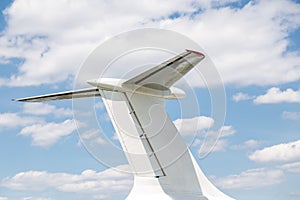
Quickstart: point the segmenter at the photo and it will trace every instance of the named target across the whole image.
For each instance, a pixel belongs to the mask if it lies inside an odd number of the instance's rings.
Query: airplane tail
[[[33,97],[17,99],[19,101],[26,101],[33,102],[97,96],[101,96],[126,156],[135,178],[134,187],[127,198],[128,200],[145,199],[161,199],[216,200],[233,200],[212,185],[204,175],[175,126],[169,117],[165,110],[165,99],[174,99],[184,97],[184,92],[171,86],[187,73],[205,57],[202,53],[189,50],[167,61],[128,80],[104,79],[88,80],[89,84],[96,87],[86,89]]]

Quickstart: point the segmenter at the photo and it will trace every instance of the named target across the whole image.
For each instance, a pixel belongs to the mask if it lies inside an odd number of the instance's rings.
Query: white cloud
[[[93,170],[86,170],[79,174],[57,173],[52,173],[44,171],[31,171],[23,172],[19,173],[12,177],[8,177],[1,180],[0,186],[8,188],[12,190],[21,190],[37,192],[38,191],[43,191],[49,188],[64,192],[76,193],[77,194],[86,195],[87,199],[93,198],[98,199],[106,199],[109,197],[114,197],[118,199],[126,194],[130,189],[133,183],[132,176],[127,173],[118,172],[112,169],[108,169],[101,172],[97,172]],[[98,198],[100,193],[102,198]]]
[[[80,134],[80,136],[83,141],[87,142],[87,140],[88,140],[90,144],[95,145],[100,145],[107,144],[107,142],[105,138],[101,132],[100,129],[92,129],[88,130]]]
[[[30,136],[32,139],[32,144],[36,146],[48,147],[52,145],[57,142],[60,138],[71,134],[76,128],[76,127],[73,120],[68,119],[63,122],[59,123],[54,123],[36,124],[25,127],[21,130],[20,135],[26,136]]]
[[[217,132],[209,129],[214,125],[214,121],[212,118],[204,116],[199,116],[197,117],[181,119],[178,119],[173,122],[180,133],[185,139],[188,139],[192,136],[195,138],[191,145],[196,148],[198,148],[198,154],[206,154],[210,152],[214,152],[225,151],[229,144],[228,140],[222,138],[230,136],[236,133],[235,129],[231,126],[222,126]],[[191,142],[190,140],[187,142]]]
[[[44,121],[43,119],[37,117],[21,116],[20,116],[16,113],[1,113],[0,116],[0,128],[12,128],[24,126],[36,123],[40,123]]]
[[[0,200],[10,200],[6,197],[0,197]]]
[[[72,111],[71,109],[61,108],[57,108],[56,106],[47,104],[45,103],[25,103],[23,106],[23,113],[27,114],[38,115],[47,115],[52,114],[55,116],[59,117],[72,116]]]
[[[227,137],[232,135],[236,132],[232,126],[222,126],[219,131],[208,131],[203,139],[203,140],[196,138],[192,145],[194,147],[199,147],[198,152],[198,154],[202,156],[203,155],[208,153],[215,152],[226,151],[229,145],[229,141],[223,137]]]
[[[232,83],[242,85],[266,85],[290,82],[299,80],[300,76],[299,64],[300,60],[298,53],[286,51],[289,44],[289,34],[300,26],[300,5],[292,1],[251,1],[242,8],[225,7],[229,1],[181,1],[141,1],[132,4],[130,0],[101,2],[93,0],[72,1],[72,6],[66,1],[54,2],[50,0],[42,1],[29,0],[25,1],[17,0],[4,12],[8,25],[0,39],[0,48],[1,60],[6,62],[11,58],[20,58],[24,60],[19,66],[17,74],[0,79],[1,85],[16,86],[50,84],[66,80],[76,72],[78,67],[92,50],[102,41],[108,37],[124,31],[138,28],[149,27],[165,28],[185,34],[204,46],[208,54],[214,61],[226,83]],[[178,13],[178,17],[169,18],[173,13]]]
[[[222,126],[220,129],[221,132],[220,137],[227,137],[235,134],[236,132],[236,130],[231,126]]]
[[[31,197],[26,197],[21,200],[53,200],[51,198],[45,197],[47,198],[41,197],[33,197],[29,196]]]
[[[44,118],[39,117],[42,115],[54,114],[55,116],[62,117],[70,116],[72,110],[61,108],[57,108],[51,105],[40,103],[36,103],[32,104],[24,104],[22,112],[18,113],[0,113],[0,128],[10,129],[15,128],[21,128],[20,135],[26,136],[30,136],[32,139],[32,145],[38,146],[49,147],[55,143],[61,138],[70,134],[74,131],[76,127],[72,120],[67,119],[63,122],[59,123],[46,123]],[[28,116],[28,114],[35,115],[37,116]],[[96,141],[101,142],[100,139]]]
[[[197,117],[182,119],[177,119],[174,121],[173,122],[176,127],[183,136],[193,136],[200,133],[200,134],[203,133],[213,125],[214,121],[212,118],[204,116],[197,116]]]
[[[249,149],[258,147],[258,146],[262,143],[256,140],[251,139],[249,140],[248,140],[244,142],[241,144],[237,145],[233,145],[231,148],[235,150],[245,149]]]
[[[248,140],[244,142],[244,145],[247,147],[252,148],[257,146],[261,143],[259,141],[253,140]]]
[[[253,161],[262,163],[275,162],[286,162],[295,161],[300,159],[300,140],[292,142],[279,144],[269,147],[267,147],[261,150],[257,150],[251,154],[249,155],[249,159]]]
[[[147,22],[157,18],[166,17],[175,12],[190,12],[196,10],[190,1],[175,1],[162,3],[159,1],[140,1],[133,4],[131,1],[124,1],[121,3],[117,1],[101,2],[93,0],[78,1],[78,0],[72,1],[72,6],[67,2],[60,1],[55,3],[50,0],[42,2],[31,0],[26,2],[20,1],[15,1],[10,8],[6,9],[4,13],[8,20],[8,26],[3,36],[0,41],[1,46],[0,53],[4,58],[19,57],[24,58],[24,63],[20,66],[18,75],[12,76],[1,83],[12,86],[25,85],[38,85],[42,83],[53,83],[62,81],[75,74],[79,66],[91,51],[102,41],[108,37],[117,33],[136,28],[141,27]],[[159,5],[159,8],[153,5]]]
[[[23,111],[19,113],[0,113],[0,128],[13,128],[31,125],[34,124],[42,124],[46,122],[45,121],[45,120],[39,116],[52,114],[57,117],[64,117],[71,116],[73,112],[69,109],[65,108],[56,108],[55,106],[43,103],[29,103],[23,105]],[[37,115],[35,116],[29,116],[31,115]]]
[[[215,152],[225,151],[228,146],[228,141],[224,139],[218,139],[213,147],[213,148],[210,146],[205,145],[200,147],[198,150],[198,154],[202,154]]]
[[[294,120],[295,121],[300,119],[300,112],[295,112],[283,111],[282,115],[281,115],[283,119],[292,120]]]
[[[273,185],[278,184],[282,182],[284,178],[284,174],[281,170],[277,169],[271,169],[259,168],[257,169],[252,169],[248,170],[236,175],[230,175],[226,177],[217,179],[216,178],[215,182],[220,188],[227,189],[252,189],[264,187]]]
[[[289,88],[284,91],[281,91],[279,88],[273,87],[269,89],[266,94],[258,96],[254,99],[254,103],[257,104],[263,104],[282,103],[300,103],[300,90],[296,91],[293,91],[295,90]]]
[[[199,0],[198,2],[201,7],[208,9],[208,8],[212,8],[227,5],[227,4],[236,2],[239,0],[208,0],[210,1],[204,0]]]
[[[289,43],[288,36],[294,29],[299,27],[300,21],[300,5],[296,4],[291,1],[269,1],[263,0],[261,1],[250,1],[247,5],[240,9],[227,7],[215,9],[209,9],[193,17],[191,21],[188,16],[174,20],[166,19],[161,23],[161,27],[171,28],[192,37],[203,46],[216,65],[225,83],[232,83],[240,85],[265,85],[285,83],[299,80],[300,74],[299,63],[299,54],[287,51]]]
[[[238,92],[240,93],[236,93],[236,94],[232,96],[232,99],[236,102],[248,100],[255,98],[252,96],[247,95],[249,94]]]
[[[280,166],[279,168],[280,168],[289,172],[298,173],[300,172],[300,162],[295,162],[293,163],[288,163]]]
[[[191,146],[193,147],[197,147],[202,144],[203,141],[197,138],[194,138],[196,139],[192,142]]]

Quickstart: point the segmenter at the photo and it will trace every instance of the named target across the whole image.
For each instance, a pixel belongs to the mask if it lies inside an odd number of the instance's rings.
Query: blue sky
[[[90,52],[106,39],[124,31],[140,28],[161,28],[176,31],[189,37],[203,47],[214,63],[224,82],[226,93],[226,115],[223,134],[212,153],[198,161],[206,175],[225,193],[240,200],[260,199],[265,200],[300,200],[300,36],[300,1],[241,1],[235,0],[213,1],[154,1],[152,5],[147,1],[93,1],[39,1],[35,0],[13,1],[0,1],[1,14],[0,21],[0,104],[0,159],[0,200],[83,199],[123,199],[128,193],[132,185],[131,175],[116,172],[99,163],[80,145],[73,121],[71,101],[53,102],[45,104],[26,104],[10,101],[15,98],[57,92],[72,89],[75,75]],[[194,85],[200,102],[201,116],[192,116],[203,121],[204,126],[197,131],[202,132],[211,121],[209,92],[200,85]],[[199,144],[191,147],[196,158],[199,151]],[[176,115],[169,109],[172,119],[177,119]],[[189,135],[188,130],[183,135]]]

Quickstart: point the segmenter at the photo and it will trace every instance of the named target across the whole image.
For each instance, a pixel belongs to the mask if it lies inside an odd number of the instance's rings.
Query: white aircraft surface
[[[114,127],[134,176],[134,185],[126,200],[155,200],[230,200],[234,200],[220,191],[209,181],[200,168],[185,142],[166,112],[164,107],[165,99],[179,99],[185,97],[185,92],[172,86],[196,65],[206,57],[200,52],[189,50],[186,51],[128,80],[106,78],[102,78],[93,80],[88,80],[87,83],[95,87],[84,89],[64,92],[18,99],[16,101],[35,102],[79,98],[101,96]]]

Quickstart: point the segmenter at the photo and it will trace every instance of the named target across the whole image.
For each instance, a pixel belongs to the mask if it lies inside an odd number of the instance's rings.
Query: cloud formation
[[[23,113],[27,114],[36,115],[47,115],[51,114],[57,117],[68,117],[72,116],[72,110],[67,108],[57,108],[56,106],[44,103],[26,103],[24,104],[23,105]]]
[[[118,199],[125,196],[132,186],[133,181],[131,175],[124,173],[118,172],[112,169],[108,169],[101,172],[97,172],[93,170],[86,170],[79,174],[57,173],[52,173],[45,171],[31,171],[21,172],[12,177],[7,177],[1,180],[0,185],[2,187],[8,188],[12,190],[18,190],[38,192],[44,191],[49,188],[59,191],[79,194],[86,195],[86,199],[105,199],[113,197]],[[122,167],[127,167],[125,166],[119,166]]]
[[[73,120],[68,119],[60,123],[56,123],[50,122],[52,123],[39,124],[35,124],[25,127],[21,130],[20,135],[26,136],[30,136],[32,139],[32,144],[35,146],[49,147],[50,146],[57,142],[60,138],[71,134],[76,128],[75,124]]]
[[[279,144],[261,149],[262,150],[257,150],[251,154],[249,155],[249,159],[253,161],[261,163],[278,162],[289,162],[293,161],[300,160],[300,140],[299,140],[291,142]]]
[[[248,170],[236,175],[230,175],[226,177],[218,179],[215,180],[215,182],[220,188],[227,189],[248,189],[246,190],[264,187],[281,183],[284,179],[284,174],[281,170],[277,169],[256,168],[258,169],[252,169]]]
[[[263,85],[276,84],[295,81],[299,79],[300,74],[297,62],[299,63],[299,57],[292,52],[288,52],[288,46],[290,42],[288,38],[289,34],[299,26],[300,6],[295,4],[291,1],[251,1],[241,9],[225,7],[214,9],[209,9],[196,15],[190,20],[189,16],[184,17],[174,20],[166,19],[160,23],[162,27],[167,27],[184,33],[191,37],[204,46],[208,54],[213,60],[219,70],[222,77],[225,83],[231,83],[241,85]],[[282,9],[283,7],[288,9]]]
[[[218,139],[214,144],[214,146],[213,147],[205,145],[200,147],[198,150],[198,154],[209,153],[218,152],[222,152],[226,151],[226,147],[227,148],[229,144],[228,145],[228,140],[224,139]]]
[[[193,137],[195,140],[192,141],[192,146],[194,147],[198,147],[198,152],[199,154],[212,152],[225,151],[228,146],[228,141],[223,138],[234,135],[237,131],[231,126],[222,126],[218,131],[214,131],[210,130],[210,129],[215,123],[213,118],[204,116],[197,116],[192,118],[177,119],[173,122],[176,127],[179,131],[182,136],[187,139]],[[204,144],[205,138],[210,142]]]
[[[163,28],[174,30],[187,35],[203,46],[218,68],[225,83],[231,83],[239,85],[266,85],[293,82],[300,79],[300,71],[299,67],[300,59],[298,52],[289,51],[290,40],[289,35],[300,26],[300,5],[292,1],[269,1],[265,0],[248,2],[245,6],[238,8],[229,7],[228,3],[236,1],[190,1],[153,1],[149,2],[144,0],[134,4],[127,0],[121,3],[116,1],[102,2],[93,0],[73,1],[71,7],[68,2],[38,1],[31,0],[25,1],[16,0],[4,13],[8,24],[0,39],[0,46],[1,62],[10,62],[12,58],[17,58],[22,60],[18,68],[18,72],[9,77],[0,77],[0,86],[25,86],[45,84],[51,84],[68,80],[73,77],[79,66],[91,51],[102,41],[113,35],[123,31],[146,27]],[[159,8],[155,5],[160,4]]]
[[[36,123],[41,123],[45,121],[42,118],[29,116],[20,116],[19,114],[15,113],[0,113],[0,128],[16,128],[24,126],[29,125]]]
[[[240,93],[236,93],[236,94],[232,96],[232,99],[236,102],[248,100],[255,98],[252,96],[247,95],[249,94],[238,92]]]
[[[181,119],[177,119],[174,121],[173,122],[174,124],[181,134],[181,135],[185,137],[190,136],[195,136],[198,134],[202,135],[214,124],[214,120],[210,117],[202,116],[195,116],[197,117]]]
[[[295,173],[299,173],[300,171],[300,162],[296,162],[292,163],[288,163],[280,166],[279,168],[280,168],[289,172]]]
[[[256,140],[251,139],[249,140],[248,140],[244,142],[241,144],[237,145],[233,145],[231,148],[235,150],[246,149],[251,149],[255,148],[261,144],[261,142]]]
[[[91,51],[101,42],[109,37],[125,30],[129,30],[143,27],[147,22],[157,18],[167,17],[173,13],[178,12],[182,13],[195,11],[191,1],[169,1],[164,3],[157,1],[140,1],[133,4],[128,0],[121,3],[117,1],[112,1],[106,2],[91,0],[76,0],[72,2],[72,6],[67,2],[60,1],[56,2],[48,0],[42,2],[31,0],[25,2],[17,0],[12,3],[11,7],[7,8],[4,13],[8,23],[3,35],[0,39],[0,53],[2,56],[2,60],[9,62],[10,58],[19,58],[24,60],[19,69],[19,73],[14,75],[7,79],[5,78],[0,79],[1,85],[15,86],[38,85],[45,83],[50,84],[67,80],[70,76],[73,77],[80,65]],[[159,5],[159,8],[153,5]]]
[[[284,91],[282,91],[278,88],[277,87],[273,87],[269,89],[266,94],[258,96],[254,99],[254,103],[257,104],[265,104],[284,103],[300,103],[300,90],[296,91],[292,90],[294,89],[289,88]]]
[[[28,103],[23,105],[23,110],[18,113],[0,113],[0,129],[21,129],[19,134],[23,136],[27,136],[31,137],[33,146],[47,147],[51,146],[56,143],[59,139],[63,137],[71,134],[76,128],[76,127],[72,119],[66,119],[61,122],[47,122],[46,119],[49,115],[53,115],[60,118],[64,117],[64,118],[72,116],[72,111],[67,108],[59,108],[53,105],[42,103]]]

